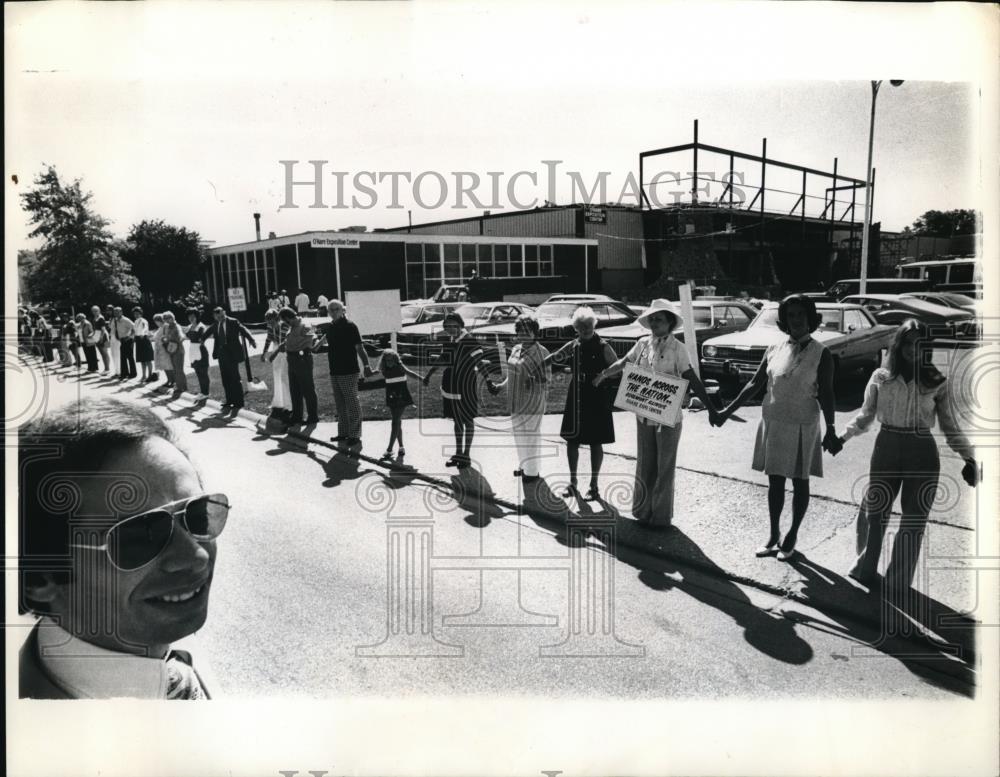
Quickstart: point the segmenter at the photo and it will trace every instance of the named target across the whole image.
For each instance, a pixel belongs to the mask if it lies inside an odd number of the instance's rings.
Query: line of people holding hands
[[[443,368],[441,391],[444,415],[452,420],[455,445],[447,466],[468,468],[480,404],[480,384],[492,394],[507,391],[511,427],[526,501],[531,501],[540,482],[541,428],[552,364],[569,366],[570,378],[559,434],[566,444],[569,479],[562,496],[600,500],[599,478],[606,444],[614,443],[613,398],[606,382],[631,365],[685,380],[707,410],[711,426],[722,427],[749,399],[764,391],[750,467],[767,475],[769,530],[755,555],[792,559],[810,500],[809,478],[823,476],[823,451],[836,456],[847,442],[879,423],[862,514],[868,519],[859,529],[858,557],[849,574],[864,585],[873,586],[892,505],[901,496],[902,521],[887,569],[887,583],[898,588],[912,584],[926,522],[933,505],[940,471],[938,447],[930,431],[937,423],[951,449],[964,459],[963,478],[974,487],[980,477],[972,446],[960,428],[951,384],[924,356],[932,341],[927,327],[912,319],[899,326],[884,364],[871,375],[860,410],[840,435],[834,419],[834,363],[830,351],[812,335],[822,320],[812,299],[794,294],[780,302],[777,325],[788,337],[768,347],[755,375],[728,405],[718,409],[690,363],[687,350],[674,334],[682,325],[680,310],[669,300],[656,299],[636,321],[650,332],[620,359],[596,331],[596,317],[588,306],[579,307],[572,318],[576,337],[552,353],[539,342],[539,322],[529,313],[515,321],[516,343],[509,354],[502,379],[458,313],[449,313],[442,322],[445,335],[441,355],[423,376],[403,364],[396,351],[384,350],[378,364],[392,423],[384,460],[405,457],[402,420],[407,408],[415,404],[408,386],[409,377],[427,386],[433,374]],[[187,311],[188,326],[180,326],[172,313],[154,314],[151,325],[137,306],[129,319],[119,307],[75,316],[75,334],[90,371],[97,371],[99,354],[106,370],[122,380],[138,377],[148,383],[162,370],[176,395],[186,390],[185,351],[197,377],[202,395],[209,393],[207,339],[214,339],[212,356],[218,360],[228,407],[242,407],[244,391],[238,368],[253,337],[243,324],[216,307],[211,325],[201,323],[197,309]],[[272,414],[286,424],[313,424],[319,421],[312,357],[325,341],[338,420],[338,433],[331,440],[350,446],[361,444],[360,377],[374,374],[358,329],[338,299],[326,306],[332,321],[313,330],[291,306],[266,311],[267,335],[260,358],[271,362],[274,379]],[[636,415],[636,472],[632,506],[633,518],[654,532],[668,530],[674,522],[675,470],[684,422],[669,426]],[[579,447],[589,447],[590,479],[585,495],[578,490]],[[788,479],[792,486],[791,524],[782,537],[781,520]]]
[[[711,426],[722,427],[742,405],[763,390],[762,410],[751,458],[751,468],[767,474],[769,529],[755,555],[793,559],[810,498],[809,478],[823,476],[823,452],[836,456],[848,441],[879,423],[863,507],[857,560],[848,574],[869,588],[876,584],[878,563],[893,503],[901,496],[902,520],[886,572],[886,583],[896,591],[912,585],[927,517],[933,506],[940,470],[937,444],[930,431],[937,424],[951,449],[964,459],[963,479],[974,487],[981,477],[971,444],[959,425],[955,393],[946,377],[926,358],[933,340],[926,326],[912,319],[899,326],[883,366],[873,372],[865,389],[863,405],[841,434],[836,429],[834,411],[834,360],[829,350],[812,335],[822,322],[813,300],[792,294],[779,304],[778,326],[787,337],[768,347],[755,375],[730,404],[718,409],[689,361],[686,349],[673,333],[683,324],[677,307],[668,300],[655,300],[637,321],[650,332],[620,359],[597,332],[593,310],[582,305],[572,317],[576,337],[551,354],[539,341],[539,325],[531,314],[522,315],[515,324],[517,343],[508,355],[506,377],[497,381],[481,344],[468,333],[460,316],[452,312],[442,322],[448,339],[437,363],[422,378],[401,363],[397,354],[387,350],[380,361],[386,380],[386,403],[393,411],[392,437],[384,458],[391,458],[393,440],[403,455],[401,414],[413,401],[406,387],[407,375],[426,385],[437,368],[444,367],[441,390],[445,415],[453,420],[455,451],[447,465],[467,468],[479,409],[479,383],[494,394],[507,390],[512,435],[517,448],[525,496],[529,501],[540,479],[541,424],[553,363],[569,365],[570,380],[559,434],[567,445],[569,481],[562,495],[597,501],[604,445],[614,443],[613,398],[605,383],[633,363],[657,373],[683,378],[707,410]],[[636,481],[632,506],[633,518],[655,532],[668,530],[674,522],[674,480],[683,421],[672,427],[636,416]],[[590,450],[590,482],[584,496],[578,490],[579,448],[585,444]],[[782,537],[781,522],[788,479],[792,486],[791,524]]]

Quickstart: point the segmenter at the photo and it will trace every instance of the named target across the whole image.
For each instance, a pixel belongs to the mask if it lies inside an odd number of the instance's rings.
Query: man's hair
[[[224,308],[220,306],[216,306],[213,310],[213,314],[222,312],[220,313],[226,314],[226,312]]]
[[[147,439],[160,438],[176,445],[175,437],[165,422],[148,408],[113,398],[88,398],[52,411],[22,426],[19,431],[19,520],[20,532],[19,563],[21,583],[20,610],[44,613],[46,605],[30,600],[25,583],[34,582],[45,572],[60,582],[69,582],[72,573],[68,569],[70,520],[73,516],[75,495],[82,482],[95,477],[111,453],[136,446]],[[108,479],[108,496],[116,487],[124,491],[135,486],[125,479],[116,484]]]
[[[442,321],[442,326],[445,326],[449,323],[456,323],[460,328],[464,328],[465,325],[464,320],[461,315],[455,312],[449,312],[444,317]]]
[[[299,316],[298,315],[297,311],[292,308],[288,306],[283,306],[278,312],[279,317],[283,319],[293,319]]]

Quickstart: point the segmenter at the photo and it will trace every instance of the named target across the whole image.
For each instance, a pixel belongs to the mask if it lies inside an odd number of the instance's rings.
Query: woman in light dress
[[[261,361],[269,360],[272,366],[273,384],[273,393],[270,405],[272,416],[283,423],[290,423],[292,416],[292,407],[287,359],[287,355],[282,347],[290,327],[282,320],[277,309],[269,308],[265,313],[266,338],[261,355]],[[269,348],[273,342],[275,349],[268,354]]]
[[[756,551],[757,556],[777,555],[779,560],[787,560],[794,555],[799,531],[810,500],[809,477],[823,475],[821,448],[835,455],[841,448],[834,426],[833,358],[826,346],[811,337],[822,321],[813,300],[802,295],[790,295],[779,304],[777,327],[789,337],[768,347],[757,371],[740,393],[719,415],[722,423],[766,384],[767,388],[762,405],[762,414],[756,437],[752,467],[769,475],[768,502],[770,518],[770,534],[765,544]],[[785,500],[785,483],[788,478],[793,479],[792,525],[780,544],[780,519]],[[826,424],[825,436],[820,431],[821,412]]]
[[[537,341],[540,331],[538,320],[533,314],[520,315],[515,322],[515,332],[518,342],[512,349],[507,361],[507,376],[499,382],[487,381],[487,388],[495,395],[504,386],[508,389],[512,430],[518,452],[520,468],[514,473],[522,478],[525,494],[528,498],[534,494],[534,485],[540,478],[540,426],[546,407],[547,386],[551,378],[551,371],[547,363],[550,355],[547,349]]]

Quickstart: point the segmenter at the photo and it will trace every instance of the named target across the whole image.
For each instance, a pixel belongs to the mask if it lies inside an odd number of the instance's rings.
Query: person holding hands
[[[515,332],[518,342],[512,349],[507,362],[507,376],[499,382],[487,381],[487,389],[495,395],[505,386],[509,391],[511,423],[520,462],[520,469],[515,472],[527,485],[535,482],[539,479],[540,437],[540,426],[546,407],[546,389],[551,377],[551,371],[546,362],[549,355],[548,350],[536,341],[541,330],[538,321],[534,314],[526,313],[518,317],[514,325]]]
[[[453,420],[456,452],[445,464],[463,469],[469,466],[475,419],[478,415],[479,405],[479,394],[477,377],[489,378],[489,362],[484,357],[483,349],[464,327],[464,321],[459,314],[452,312],[444,317],[442,325],[449,339],[444,343],[442,352],[438,360],[423,377],[422,382],[425,387],[439,366],[446,365],[442,379],[441,388],[444,416]]]
[[[974,487],[979,482],[979,471],[971,444],[959,427],[953,411],[954,394],[946,377],[928,360],[921,358],[921,349],[929,348],[932,338],[926,325],[909,318],[897,330],[884,368],[875,371],[866,386],[862,408],[852,420],[840,440],[844,442],[867,431],[876,419],[881,423],[871,458],[869,483],[866,495],[867,540],[848,576],[871,588],[877,580],[877,569],[892,506],[899,494],[902,514],[899,532],[895,539],[886,572],[886,582],[890,592],[909,588],[912,584],[929,513],[934,502],[940,470],[938,447],[930,431],[936,420],[950,448],[966,462],[961,472],[968,485]]]
[[[580,306],[574,313],[572,321],[577,336],[545,360],[561,362],[565,358],[572,358],[570,384],[568,389],[560,433],[567,444],[567,456],[570,473],[570,482],[562,495],[569,497],[578,495],[577,476],[580,445],[588,445],[590,449],[591,467],[591,478],[586,500],[598,500],[600,496],[598,480],[603,460],[603,444],[615,443],[615,435],[611,397],[593,381],[603,370],[616,361],[616,356],[612,348],[596,334],[596,316],[590,306]]]
[[[834,427],[833,358],[828,349],[811,336],[822,321],[813,300],[803,295],[790,295],[779,304],[777,319],[778,328],[789,337],[768,347],[757,371],[740,393],[719,415],[720,425],[748,400],[766,386],[761,418],[756,437],[752,467],[769,475],[768,502],[770,518],[770,532],[767,542],[756,551],[757,556],[777,555],[779,560],[787,560],[794,555],[799,530],[809,505],[809,477],[823,475],[821,447],[835,456],[842,447]],[[780,518],[784,507],[786,477],[793,482],[792,525],[779,546]],[[825,436],[820,434],[820,412],[826,423]]]
[[[391,428],[389,444],[381,459],[388,460],[392,458],[394,444],[398,442],[398,456],[401,460],[405,455],[401,419],[406,408],[415,404],[407,384],[407,376],[422,380],[422,376],[404,365],[397,352],[391,349],[385,349],[380,360],[380,370],[385,380],[385,403],[391,414]]]
[[[681,415],[673,428],[637,415],[637,439],[636,486],[633,496],[633,515],[637,521],[657,530],[666,530],[673,524],[674,482],[678,446],[682,430]],[[600,372],[593,380],[596,387],[606,379],[622,372],[627,364],[636,364],[655,373],[684,378],[691,390],[708,409],[712,426],[720,423],[719,416],[701,380],[691,365],[685,346],[672,334],[681,323],[681,316],[672,303],[665,299],[656,299],[636,321],[651,333],[637,341],[628,353]]]

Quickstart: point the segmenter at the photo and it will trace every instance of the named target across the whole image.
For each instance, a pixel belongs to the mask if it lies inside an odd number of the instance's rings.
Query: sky
[[[767,137],[767,157],[826,170],[864,179],[872,78],[905,78],[899,89],[885,83],[878,96],[873,165],[877,169],[874,220],[898,230],[927,210],[976,207],[982,193],[983,74],[988,42],[968,36],[978,17],[968,8],[890,6],[875,17],[850,3],[845,11],[820,4],[589,4],[325,3],[153,3],[24,4],[5,7],[7,252],[32,245],[16,198],[47,163],[94,193],[93,205],[120,237],[142,219],[158,219],[192,229],[217,246],[253,239],[252,212],[261,212],[264,236],[358,225],[376,228],[418,223],[513,208],[507,187],[516,172],[512,199],[523,205],[580,200],[569,173],[590,189],[603,171],[607,174],[607,200],[633,204],[639,151],[691,142],[695,118],[702,142],[758,155]],[[323,160],[323,204],[338,204],[335,172],[344,176],[344,207],[315,208],[311,187],[295,187],[287,198],[283,160],[290,161],[295,181],[312,179],[310,160]],[[767,186],[797,193],[771,196],[768,210],[792,210],[802,178],[769,168]],[[394,199],[389,176],[366,195],[353,180],[361,172],[406,174]],[[688,154],[649,164],[649,171],[690,175]],[[455,172],[478,174],[477,201],[457,191]],[[728,172],[727,159],[702,156],[698,169],[718,177]],[[808,213],[819,213],[825,182],[809,181]],[[741,168],[748,202],[760,178],[759,165]],[[891,66],[876,59],[895,40]],[[559,161],[551,188],[544,160]],[[684,183],[657,188],[665,200]],[[501,183],[494,203],[489,172]]]

